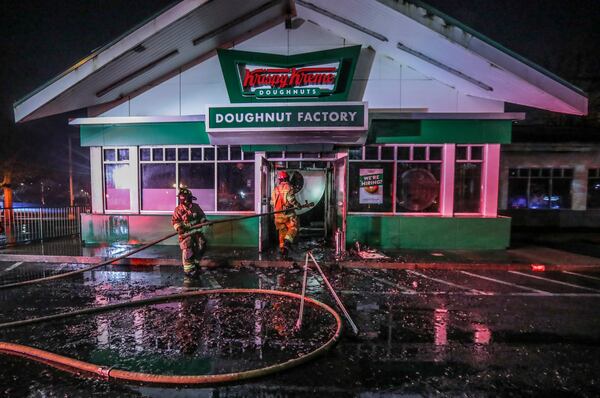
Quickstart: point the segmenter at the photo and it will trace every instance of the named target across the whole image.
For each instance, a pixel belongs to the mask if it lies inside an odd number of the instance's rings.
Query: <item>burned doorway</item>
[[[333,175],[336,153],[332,152],[283,152],[265,152],[264,171],[260,177],[269,179],[262,185],[264,189],[262,199],[263,204],[269,201],[272,189],[277,183],[276,177],[279,170],[286,170],[290,178],[290,182],[296,192],[296,197],[301,203],[314,202],[315,206],[309,209],[302,209],[297,211],[300,227],[297,242],[305,242],[311,240],[329,242],[332,237],[336,215],[333,182]],[[269,217],[267,222],[261,223],[262,234],[261,251],[276,247],[276,234],[273,217]]]

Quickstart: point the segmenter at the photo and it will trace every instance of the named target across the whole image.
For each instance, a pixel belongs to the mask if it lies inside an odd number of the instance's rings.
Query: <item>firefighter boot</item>
[[[280,250],[281,254],[283,259],[289,259],[291,248],[292,243],[290,240],[286,239],[285,238],[284,245]]]

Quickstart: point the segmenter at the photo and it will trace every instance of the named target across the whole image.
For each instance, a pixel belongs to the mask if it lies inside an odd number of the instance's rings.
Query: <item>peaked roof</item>
[[[428,76],[448,84],[469,95],[524,105],[567,114],[587,115],[588,99],[582,91],[551,73],[418,0],[346,0],[342,3],[336,0],[183,0],[85,58],[14,105],[15,121],[22,122],[86,107],[103,107],[107,109],[129,97],[133,97],[214,55],[217,48],[227,48],[295,16],[307,19],[353,42],[372,47],[377,51],[413,67]]]

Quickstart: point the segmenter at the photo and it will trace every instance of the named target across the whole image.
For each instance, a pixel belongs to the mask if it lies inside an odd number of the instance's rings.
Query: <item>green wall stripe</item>
[[[462,249],[501,250],[509,247],[511,219],[503,217],[497,218],[457,218],[423,217],[381,216],[370,216],[348,215],[347,220],[347,244],[352,245],[356,241],[384,249],[442,249],[455,250]]]
[[[96,244],[109,242],[131,242],[146,243],[157,239],[173,232],[171,221],[171,215],[118,215],[82,214],[81,218],[82,226],[82,240],[87,244]],[[205,233],[209,246],[224,247],[258,247],[259,217],[227,223],[217,224],[211,227],[205,228]],[[230,215],[207,215],[208,220],[217,220],[235,217]],[[161,244],[178,245],[176,237],[163,241]]]
[[[369,133],[369,142],[382,144],[389,143],[464,143],[497,143],[506,144],[511,143],[512,121],[507,120],[405,120],[373,119],[371,123]]]
[[[208,136],[206,132],[204,122],[176,122],[170,123],[130,124],[80,126],[81,146],[85,147],[96,146],[118,146],[151,145],[206,145],[210,144]]]

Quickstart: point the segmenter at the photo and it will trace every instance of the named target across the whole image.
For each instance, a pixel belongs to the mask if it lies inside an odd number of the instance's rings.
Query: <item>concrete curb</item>
[[[410,262],[350,261],[341,262],[323,262],[322,265],[335,268],[390,269],[407,269],[411,270],[424,269],[449,270],[507,270],[532,271],[532,263],[477,263],[455,262]],[[210,268],[224,266],[234,267],[285,268],[303,265],[303,261],[299,260],[284,261],[280,260],[272,260],[216,259],[206,258],[201,261],[202,266]],[[0,256],[0,261],[59,263],[97,264],[110,258],[102,257],[43,255],[4,254]],[[118,265],[145,266],[181,266],[180,260],[172,258],[146,258],[134,257],[114,262]],[[600,272],[600,259],[598,264],[544,264],[545,271],[577,271]]]

